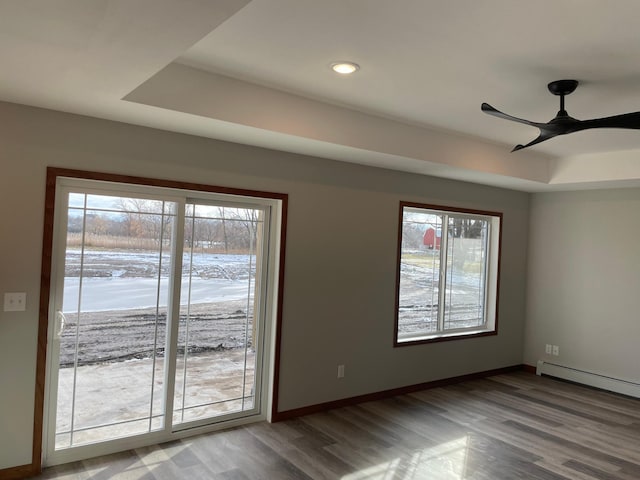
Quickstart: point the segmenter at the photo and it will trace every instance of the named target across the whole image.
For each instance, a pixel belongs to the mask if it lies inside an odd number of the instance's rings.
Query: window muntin
[[[395,345],[414,343],[419,343],[471,335],[484,335],[496,332],[497,292],[501,213],[455,209],[402,202],[400,212]]]

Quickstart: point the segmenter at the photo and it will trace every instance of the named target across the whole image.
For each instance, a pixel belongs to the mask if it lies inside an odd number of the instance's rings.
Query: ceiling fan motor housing
[[[579,83],[577,80],[559,80],[548,83],[548,89],[552,94],[557,95],[567,95],[573,92],[577,87]]]

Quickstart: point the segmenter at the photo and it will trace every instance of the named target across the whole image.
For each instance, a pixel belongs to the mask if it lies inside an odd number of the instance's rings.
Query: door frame
[[[47,351],[49,335],[50,301],[52,274],[53,249],[55,233],[56,188],[59,178],[94,180],[122,185],[146,186],[180,190],[187,196],[192,195],[197,196],[198,192],[268,199],[274,201],[273,215],[274,219],[270,242],[274,242],[272,251],[275,256],[273,264],[275,270],[268,273],[268,280],[273,286],[270,293],[272,300],[269,314],[271,318],[270,328],[265,339],[267,345],[263,381],[264,411],[260,411],[260,418],[269,421],[277,413],[284,274],[288,194],[216,186],[169,180],[48,167],[46,183],[40,294],[34,414],[33,445],[31,471],[35,474],[42,470],[45,451],[43,446],[46,411],[48,407],[45,402],[49,378],[47,374]],[[134,436],[100,450],[99,455],[169,440],[164,431]],[[243,422],[241,419],[172,432],[171,438],[181,438],[232,426]],[[76,456],[89,456],[94,454],[95,445],[74,447],[75,454],[56,462],[61,463],[74,460]]]

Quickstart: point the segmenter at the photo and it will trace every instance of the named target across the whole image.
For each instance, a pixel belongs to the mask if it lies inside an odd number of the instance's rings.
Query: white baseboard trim
[[[560,365],[539,360],[537,363],[536,372],[537,375],[547,375],[570,381],[637,398],[640,398],[640,383],[619,379]]]

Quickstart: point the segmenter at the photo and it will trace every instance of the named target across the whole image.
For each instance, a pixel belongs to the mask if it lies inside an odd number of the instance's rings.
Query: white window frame
[[[490,335],[497,335],[498,314],[500,254],[502,223],[502,213],[408,202],[400,202],[397,256],[396,298],[395,313],[394,346],[402,346]],[[403,235],[404,215],[405,211],[438,215],[443,217],[441,236],[438,287],[438,300],[437,323],[436,331],[402,332],[400,315],[401,281],[401,262],[403,250]],[[466,218],[486,221],[488,226],[484,268],[485,280],[483,296],[483,321],[481,325],[463,328],[451,329],[445,328],[444,319],[447,272],[448,239],[449,217],[458,218]],[[434,237],[434,244],[438,243]]]

